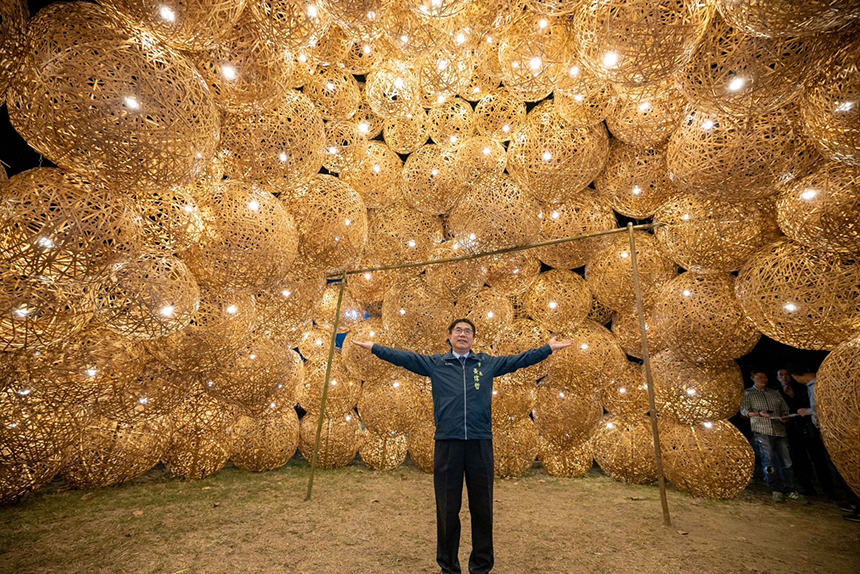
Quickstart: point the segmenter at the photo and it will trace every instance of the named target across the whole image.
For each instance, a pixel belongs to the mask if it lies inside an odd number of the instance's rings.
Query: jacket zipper
[[[467,419],[467,401],[466,382],[466,378],[465,361],[462,361],[463,384],[464,396],[464,434],[465,440],[468,440]]]

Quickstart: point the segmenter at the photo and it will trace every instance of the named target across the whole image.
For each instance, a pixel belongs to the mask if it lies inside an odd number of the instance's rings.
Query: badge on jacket
[[[480,379],[483,375],[484,374],[477,369],[479,368],[474,368],[473,371],[474,378],[475,384],[475,389],[478,390],[480,389]],[[479,365],[480,367],[480,362]]]

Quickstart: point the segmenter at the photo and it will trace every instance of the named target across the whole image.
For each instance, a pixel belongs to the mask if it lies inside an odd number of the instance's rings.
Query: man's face
[[[752,375],[752,379],[756,387],[760,389],[767,387],[768,383],[768,376],[764,373],[756,373]]]
[[[787,387],[791,385],[792,379],[790,373],[785,369],[781,369],[777,371],[777,378],[783,387]]]
[[[459,354],[465,354],[473,345],[475,334],[471,326],[467,323],[462,322],[454,325],[448,339],[454,351],[455,351]]]

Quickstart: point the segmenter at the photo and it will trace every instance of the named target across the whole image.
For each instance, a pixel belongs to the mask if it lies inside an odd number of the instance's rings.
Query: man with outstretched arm
[[[496,357],[471,351],[476,335],[475,325],[469,319],[456,319],[448,328],[448,341],[452,350],[445,354],[426,355],[385,347],[362,341],[353,341],[356,345],[368,350],[381,359],[431,380],[436,429],[435,436],[434,482],[437,514],[437,561],[444,574],[459,574],[461,570],[458,556],[460,536],[460,513],[464,475],[467,489],[472,526],[472,552],[469,559],[469,573],[474,574],[488,573],[493,567],[492,514],[494,470],[491,413],[493,378],[542,362],[554,352],[572,345],[572,340],[558,341],[553,337],[548,344],[518,355]]]

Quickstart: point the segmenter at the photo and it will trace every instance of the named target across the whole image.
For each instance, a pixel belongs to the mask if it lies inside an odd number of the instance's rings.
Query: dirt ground
[[[68,491],[59,481],[15,506],[0,508],[0,572],[172,573],[261,572],[330,573],[438,573],[435,563],[435,518],[431,477],[408,465],[391,472],[373,472],[359,464],[316,474],[313,501],[304,503],[309,468],[306,463],[294,461],[278,471],[255,475],[230,467],[203,481],[187,482],[171,479],[161,468],[121,487],[88,491]],[[693,574],[748,572],[771,573],[860,573],[860,525],[843,521],[839,509],[821,500],[806,507],[795,503],[772,504],[761,487],[753,487],[732,502],[703,500],[669,489],[672,527],[663,527],[657,487],[620,484],[595,470],[582,479],[552,479],[538,467],[521,479],[496,481],[495,525],[496,573],[678,573]],[[466,566],[469,552],[469,522],[465,502],[461,562]]]

